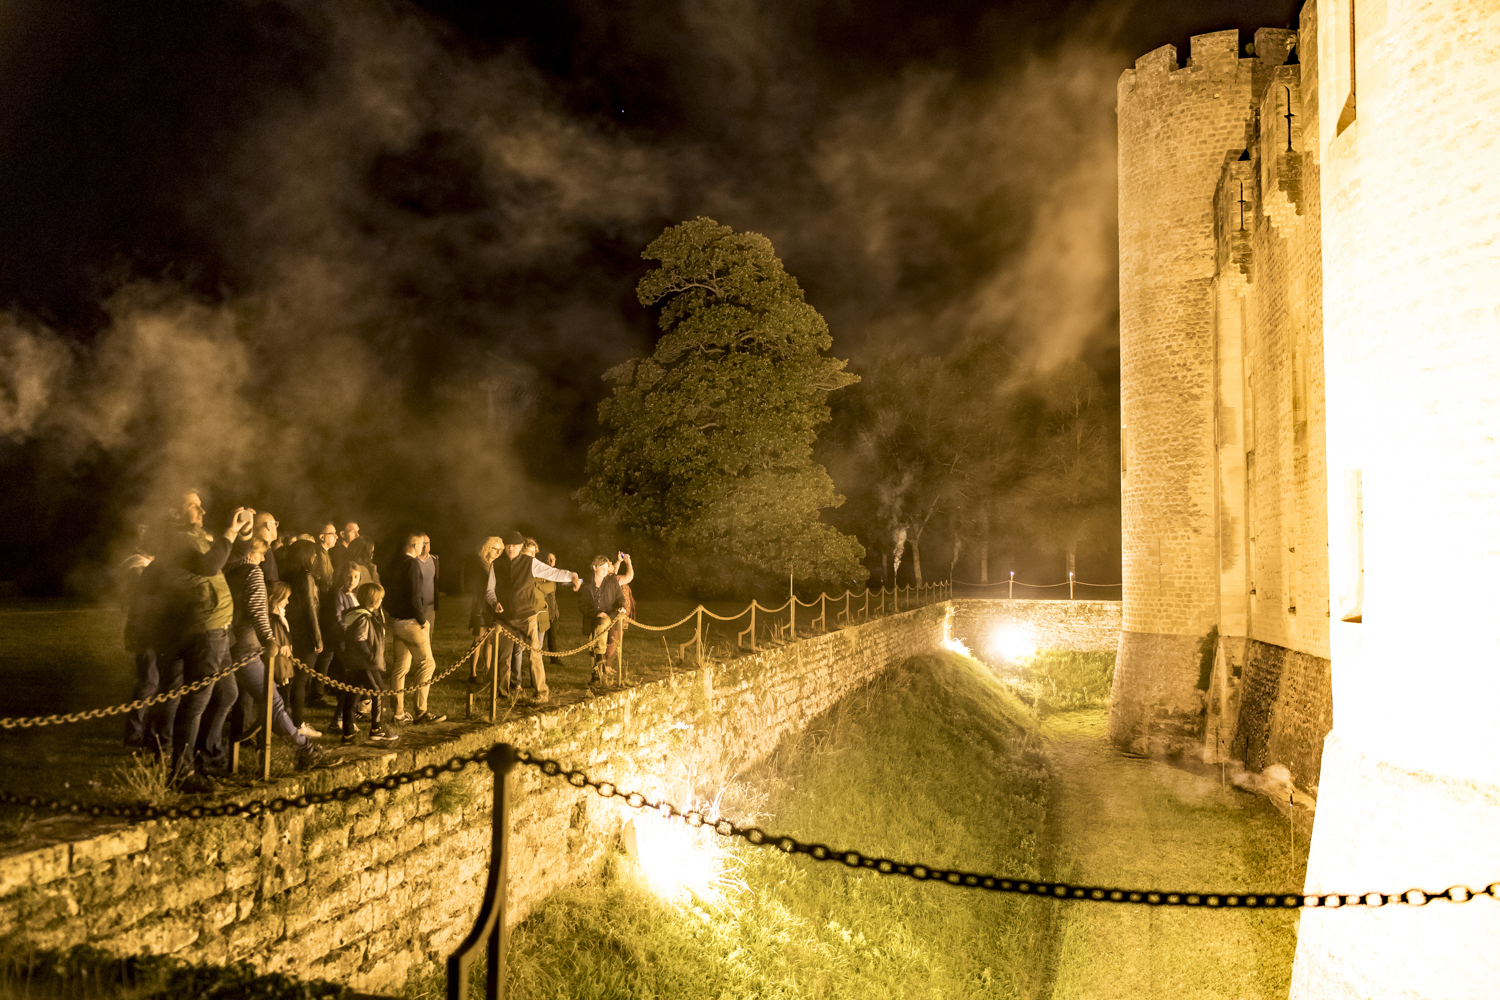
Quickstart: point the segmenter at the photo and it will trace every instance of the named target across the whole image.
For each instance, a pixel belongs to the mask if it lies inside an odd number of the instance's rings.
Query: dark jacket
[[[387,568],[384,581],[385,595],[383,606],[389,619],[396,620],[404,619],[425,622],[434,610],[421,601],[420,570],[418,560],[414,557],[403,553],[394,559]]]
[[[199,526],[176,532],[170,539],[160,559],[164,572],[163,632],[174,632],[179,640],[205,631],[230,628],[233,616],[232,599],[222,572],[231,550],[231,543],[221,535],[211,536]]]
[[[358,605],[346,613],[343,620],[344,640],[343,662],[345,670],[351,672],[367,671],[378,674],[384,672],[385,662],[386,626],[382,615]]]
[[[584,621],[586,634],[592,631],[596,623],[597,614],[605,614],[614,617],[625,608],[625,596],[615,574],[608,575],[601,584],[596,587],[591,573],[583,582],[578,594],[579,607]]]
[[[293,646],[298,652],[300,660],[304,658],[323,642],[320,625],[320,605],[319,592],[314,577],[304,569],[285,575],[282,580],[290,587],[291,595],[286,611]]]
[[[272,547],[266,551],[261,567],[264,580],[268,589],[270,584],[279,580],[279,568],[276,556],[276,549]]]
[[[506,621],[523,621],[540,612],[544,606],[537,591],[533,565],[534,557],[523,553],[510,560],[503,552],[493,563],[496,580],[496,594],[503,608],[501,615]]]
[[[470,602],[469,628],[472,630],[493,627],[497,618],[487,596],[489,575],[489,567],[476,555],[472,555],[465,564],[463,576]]]
[[[325,651],[331,651],[334,658],[342,664],[345,640],[342,619],[339,613],[339,592],[335,590],[320,595],[320,625]]]

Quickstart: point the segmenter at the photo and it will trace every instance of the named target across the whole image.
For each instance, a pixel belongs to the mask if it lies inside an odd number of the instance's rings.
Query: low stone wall
[[[342,803],[247,819],[153,821],[131,826],[80,823],[70,840],[0,858],[0,948],[59,948],[85,942],[122,954],[163,953],[202,963],[249,962],[264,970],[339,981],[361,990],[390,991],[447,957],[473,923],[486,876],[491,830],[491,781],[482,763],[457,775]],[[309,772],[258,793],[265,797],[331,789],[419,767],[505,741],[633,790],[682,802],[693,791],[717,788],[842,698],[897,662],[940,646],[950,607],[933,605],[558,709],[478,729],[442,745]],[[516,772],[511,834],[509,916],[517,922],[552,892],[598,871],[618,838],[626,808],[522,766]]]
[[[1239,704],[1230,757],[1242,761],[1251,772],[1259,772],[1274,764],[1286,765],[1296,786],[1316,794],[1325,738],[1332,727],[1332,701],[1330,660],[1256,640],[1247,642],[1239,692]]]
[[[1026,632],[1039,648],[1084,652],[1115,652],[1118,647],[1122,624],[1121,601],[997,600],[965,599],[951,602],[955,608],[953,634],[978,654],[983,654],[993,632],[1000,627],[1013,627]]]

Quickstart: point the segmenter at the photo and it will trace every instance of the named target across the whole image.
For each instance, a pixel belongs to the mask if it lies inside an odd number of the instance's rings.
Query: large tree
[[[820,521],[819,512],[843,503],[825,469],[811,460],[818,429],[829,420],[827,394],[859,380],[844,370],[846,362],[825,355],[832,343],[828,328],[762,234],[737,232],[710,219],[700,218],[667,228],[642,254],[661,263],[637,285],[640,304],[659,308],[661,336],[651,356],[629,360],[605,373],[614,390],[599,408],[605,434],[591,446],[580,502],[601,520],[658,540],[673,558],[675,573],[700,586],[722,587],[749,574],[785,575],[837,584],[862,578],[863,546]]]

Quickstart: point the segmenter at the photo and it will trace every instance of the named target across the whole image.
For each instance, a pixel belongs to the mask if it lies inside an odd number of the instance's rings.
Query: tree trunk
[[[1076,568],[1076,543],[1070,541],[1067,548],[1067,570],[1070,579],[1072,579]]]
[[[912,568],[916,586],[923,586],[923,580],[919,544],[920,533],[914,531],[909,536],[909,542],[912,553]]]
[[[980,529],[981,533],[980,544],[980,584],[989,584],[989,574],[988,570],[990,541],[989,534],[989,514],[987,510],[982,514]]]
[[[953,550],[952,557],[950,561],[950,567],[948,579],[951,581],[955,575],[956,565],[962,550],[962,536],[955,534],[953,545]]]
[[[908,529],[902,525],[893,529],[892,536],[893,548],[891,582],[892,587],[898,586],[899,568],[902,556],[907,539]]]

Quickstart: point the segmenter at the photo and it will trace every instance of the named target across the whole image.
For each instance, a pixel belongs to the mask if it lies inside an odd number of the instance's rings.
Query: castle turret
[[[1123,622],[1112,696],[1110,737],[1121,748],[1141,752],[1201,739],[1201,643],[1220,618],[1214,320],[1216,259],[1215,196],[1227,163],[1238,161],[1251,144],[1256,103],[1274,66],[1284,60],[1291,32],[1268,33],[1262,58],[1240,58],[1237,30],[1193,37],[1189,65],[1178,68],[1175,48],[1167,45],[1144,56],[1122,76],[1118,86],[1121,352]]]

